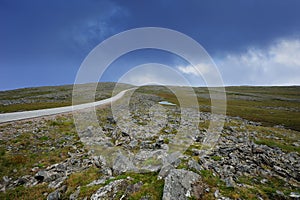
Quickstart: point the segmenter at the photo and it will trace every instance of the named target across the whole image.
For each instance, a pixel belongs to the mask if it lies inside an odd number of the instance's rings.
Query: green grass
[[[243,176],[238,178],[237,183],[241,183],[246,186],[240,187],[228,188],[222,180],[210,170],[202,170],[201,173],[202,179],[206,185],[207,185],[211,188],[211,192],[205,194],[203,199],[214,199],[213,192],[218,189],[223,196],[229,197],[233,199],[257,199],[258,197],[257,195],[261,196],[264,199],[277,199],[281,197],[276,194],[276,191],[282,191],[285,195],[289,195],[291,191],[299,193],[300,189],[293,186],[287,186],[284,180],[273,177],[263,177]],[[263,178],[267,179],[267,183],[264,184],[260,182]]]
[[[289,130],[278,128],[273,127],[253,126],[249,125],[245,127],[245,131],[246,130],[250,132],[254,132],[253,131],[257,133],[257,137],[253,139],[256,144],[260,144],[269,146],[270,147],[278,147],[284,151],[287,152],[296,152],[300,153],[300,147],[297,147],[292,144],[300,140],[300,135],[298,131]]]
[[[77,134],[73,123],[72,118],[59,117],[54,121],[45,121],[43,125],[39,125],[37,130],[35,123],[31,124],[32,128],[33,129],[21,132],[17,131],[23,129],[22,125],[19,127],[13,123],[6,126],[0,127],[3,139],[0,143],[0,177],[7,176],[14,178],[28,174],[32,174],[31,169],[37,166],[41,168],[57,163],[64,160],[68,157],[68,152],[76,151],[71,146],[83,147]],[[63,138],[67,136],[72,140],[67,141]],[[62,146],[63,141],[70,145]],[[7,146],[11,146],[11,150],[6,150]],[[33,133],[34,128],[38,132]],[[17,173],[13,171],[17,169]],[[54,150],[50,148],[55,147]]]
[[[0,105],[0,112],[2,113],[6,113],[20,111],[25,111],[42,109],[58,107],[62,107],[71,105],[71,103],[69,102],[35,102],[37,103],[18,104],[4,105]]]
[[[68,199],[69,196],[74,192],[75,192],[77,187],[80,186],[80,195],[79,197],[83,198],[87,196],[89,196],[89,197],[98,190],[101,186],[102,185],[89,186],[91,187],[85,186],[90,183],[94,180],[96,180],[102,176],[98,168],[94,167],[91,167],[86,170],[79,172],[71,174],[67,180],[65,181],[65,185],[66,183],[68,189],[64,195],[64,198]]]
[[[131,200],[138,200],[142,198],[144,196],[149,196],[152,198],[150,199],[158,200],[162,198],[164,182],[164,180],[157,180],[157,173],[149,173],[141,174],[131,173],[127,173],[126,175],[132,178],[133,178],[132,184],[137,183],[141,181],[143,184],[143,185],[140,190],[134,193],[130,194],[129,195],[128,199]]]
[[[244,198],[247,194],[249,195],[254,193],[254,192],[258,194],[265,199],[276,199],[281,197],[276,194],[276,191],[281,191],[286,195],[288,196],[291,192],[300,192],[300,189],[293,186],[287,186],[286,182],[280,179],[273,177],[255,177],[249,176],[251,177],[247,177],[243,176],[245,177],[239,177],[238,182],[241,183],[245,184],[247,187],[243,190],[242,194]],[[264,184],[260,182],[262,179],[266,179],[267,183]]]
[[[215,161],[219,161],[223,158],[219,156],[214,155],[216,156],[213,156],[209,157]]]
[[[139,190],[133,193],[128,193],[125,199],[134,200],[138,200],[145,196],[149,196],[154,200],[158,200],[162,198],[164,182],[163,180],[157,180],[157,173],[127,173],[123,174],[111,179],[108,179],[105,183],[101,185],[91,186],[86,186],[87,184],[100,177],[97,168],[91,168],[83,172],[76,173],[71,175],[69,179],[66,181],[67,187],[68,185],[68,190],[64,196],[66,198],[79,186],[81,186],[79,198],[90,197],[94,193],[101,187],[105,186],[114,181],[122,179],[126,179],[128,185],[137,183],[142,182],[143,184]],[[119,190],[117,195],[122,196],[126,191]],[[131,179],[127,179],[128,176]]]
[[[288,144],[286,144],[282,142],[278,142],[273,140],[267,139],[258,139],[260,140],[255,140],[255,143],[258,144],[266,145],[270,147],[278,147],[282,149],[283,151],[288,152],[296,152],[300,153],[300,147],[296,147]]]
[[[240,87],[226,87],[227,95],[227,115],[233,116],[237,116],[254,121],[261,122],[266,126],[283,125],[288,128],[300,131],[300,87],[296,86],[284,87],[264,87],[242,86]],[[46,87],[34,88],[29,88],[7,91],[0,92],[0,99],[5,100],[13,100],[23,98],[29,98],[33,100],[33,103],[24,104],[0,105],[0,112],[4,113],[7,112],[34,110],[38,109],[71,105],[72,89],[71,85],[65,86]],[[136,90],[136,92],[148,94],[153,94],[178,105],[179,105],[178,99],[176,97],[167,87],[159,86],[143,86]],[[208,89],[203,87],[198,88],[193,88],[197,95],[201,111],[210,112],[210,103]],[[97,100],[109,97],[116,83],[100,83],[97,89],[96,98]],[[170,87],[179,91],[181,95],[188,97],[191,95],[185,87],[180,88]],[[55,93],[59,98],[53,102],[46,102],[49,98],[47,95]],[[131,86],[125,84],[120,87],[122,89],[130,88]],[[278,110],[278,107],[284,108]]]
[[[38,200],[42,200],[46,199],[46,196],[42,195],[45,193],[50,193],[51,191],[46,184],[39,184],[39,185],[29,188],[27,188],[23,186],[19,186],[14,189],[10,190],[8,190],[5,192],[0,192],[0,199],[3,200],[34,200],[32,199]]]
[[[58,107],[68,106],[72,105],[72,99],[73,85],[64,85],[62,86],[50,86],[30,88],[25,88],[13,90],[5,91],[0,91],[0,100],[4,100],[12,102],[19,102],[12,104],[6,105],[0,104],[0,113],[6,113],[20,111],[25,111],[42,109]],[[97,85],[95,96],[95,100],[100,100],[105,99],[111,97],[113,91],[116,83],[106,82],[102,82]],[[81,93],[85,94],[87,91],[91,91],[93,89],[92,84],[85,84],[81,86],[87,88]],[[133,86],[126,84],[119,84],[117,89],[120,90],[131,88]],[[89,101],[85,101],[81,103],[85,103]],[[25,100],[26,103],[21,103]],[[84,97],[88,95],[83,95]]]
[[[299,106],[300,92],[299,87],[227,87],[228,108],[227,114],[231,116],[238,116],[253,121],[262,122],[262,126],[245,125],[241,121],[235,120],[225,124],[225,129],[234,126],[235,130],[244,133],[256,133],[254,142],[272,147],[278,147],[287,152],[300,152],[300,147],[293,146],[293,142],[299,142],[300,118]],[[76,132],[73,120],[70,116],[66,116],[47,121],[41,126],[32,121],[25,124],[15,123],[0,126],[1,135],[4,139],[0,140],[0,177],[7,176],[14,178],[28,174],[32,175],[31,168],[37,166],[41,169],[64,160],[68,157],[67,153],[75,150],[70,147],[60,145],[71,141],[70,145],[76,145],[79,149],[83,147]],[[236,182],[245,184],[245,187],[227,188],[224,182],[210,170],[204,170],[199,172],[205,184],[211,188],[210,192],[204,194],[204,199],[214,199],[213,192],[219,188],[221,195],[235,199],[257,199],[257,194],[266,199],[277,199],[276,190],[280,190],[287,195],[292,191],[299,192],[299,188],[288,186],[282,180],[272,177],[241,177]],[[157,180],[157,173],[147,173],[143,174],[131,173],[126,173],[109,180],[102,185],[88,187],[87,184],[102,176],[97,168],[92,167],[84,171],[73,174],[65,181],[69,189],[64,196],[66,200],[80,185],[80,198],[89,197],[101,187],[115,180],[131,177],[128,184],[134,184],[142,181],[143,185],[139,191],[127,195],[128,199],[139,199],[144,196],[149,196],[153,199],[162,199],[164,180]],[[5,193],[0,193],[0,199],[45,199],[44,192],[51,192],[45,183],[31,188],[18,187]],[[39,102],[31,104],[18,104],[0,107],[0,112],[10,112],[24,110],[28,110],[68,105],[71,99],[60,99],[57,103]],[[0,99],[36,98],[40,95],[46,95],[50,92],[51,88],[25,89],[14,91],[0,92]],[[145,86],[137,91],[142,94],[154,94],[168,101],[178,105],[178,100],[171,91],[164,87]],[[207,96],[208,92],[207,88],[196,88],[200,110],[209,112],[210,100]],[[101,127],[108,123],[106,117],[112,115],[109,106],[96,110]],[[192,149],[206,149],[199,143],[195,143],[186,150],[185,154],[191,156],[196,160],[200,158],[193,156]],[[70,92],[70,87],[59,87],[51,91]],[[187,161],[182,161],[178,168],[187,169]],[[208,121],[200,123],[199,128],[203,129],[208,127]],[[283,125],[291,130],[272,127],[275,125]],[[211,156],[211,160],[218,161],[223,157]],[[262,178],[268,178],[267,184],[259,183]],[[33,130],[23,131],[29,123]],[[108,85],[103,90],[110,91],[112,85]],[[13,150],[7,151],[6,146],[11,146]],[[55,146],[54,150],[48,151],[51,146]],[[272,109],[278,107],[285,108],[281,110]],[[164,143],[170,143],[169,139],[165,139]],[[125,191],[121,191],[117,194],[121,196]],[[176,134],[176,129],[170,132]],[[149,159],[149,164],[155,161]],[[32,132],[36,126],[36,133]],[[65,140],[66,136],[71,137]],[[36,146],[35,151],[31,150]],[[162,129],[161,134],[165,134]],[[267,106],[272,108],[264,108]]]
[[[225,88],[227,92],[227,115],[232,116],[238,116],[252,121],[261,122],[266,126],[283,125],[288,128],[300,131],[300,87],[257,87],[243,86],[241,87],[229,87]],[[139,92],[158,95],[168,101],[180,105],[175,95],[171,91],[164,87],[152,86],[145,86],[140,89]],[[198,97],[198,101],[201,111],[210,112],[210,107],[211,103],[209,97],[208,88],[194,88],[195,91]],[[188,99],[190,94],[183,93]],[[284,109],[277,110],[278,107],[282,107]],[[267,110],[266,107],[272,107]],[[252,97],[254,98],[247,98]]]

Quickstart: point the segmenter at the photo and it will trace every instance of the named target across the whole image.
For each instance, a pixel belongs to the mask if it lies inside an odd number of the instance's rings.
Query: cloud
[[[190,65],[186,66],[178,66],[177,69],[181,72],[188,75],[199,76],[200,74],[204,75],[205,74],[209,74],[207,73],[211,72],[210,66],[204,63],[200,63],[195,66]]]
[[[190,85],[195,86],[207,86],[208,84],[211,86],[221,86],[223,85],[220,79],[219,78],[218,73],[216,73],[217,68],[213,65],[213,63],[208,64],[204,63],[200,63],[196,65],[177,66],[176,69],[188,80]]]
[[[275,62],[286,66],[292,67],[300,67],[300,58],[299,60],[300,52],[300,40],[283,40],[276,44],[276,45],[271,47],[270,49],[270,53],[273,57]]]
[[[226,85],[243,85],[247,84],[252,85],[300,85],[300,40],[296,39],[281,39],[264,48],[258,48],[254,47],[248,48],[245,53],[237,54],[227,54],[224,58],[219,60],[216,62],[223,76],[223,79]]]
[[[121,77],[118,82],[126,83],[140,86],[143,85],[151,85],[155,84],[162,85],[176,85],[180,86],[185,85],[189,85],[189,83],[182,74],[179,73],[174,69],[168,66],[162,64],[156,63],[146,63],[148,64],[143,64],[135,67],[133,68]]]
[[[280,39],[263,48],[253,47],[248,47],[244,53],[235,53],[227,54],[223,57],[215,60],[218,68],[220,71],[225,85],[300,85],[300,39]],[[177,66],[176,69],[187,76],[187,79],[193,84],[199,85],[199,78],[214,73],[212,66],[204,63],[200,63],[195,66],[190,65],[182,66]]]

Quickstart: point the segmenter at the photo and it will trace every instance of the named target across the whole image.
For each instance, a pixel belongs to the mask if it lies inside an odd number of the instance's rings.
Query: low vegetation
[[[226,87],[228,104],[227,116],[237,117],[225,123],[224,130],[221,137],[229,137],[227,130],[233,130],[247,135],[256,144],[279,149],[286,153],[296,152],[300,154],[299,142],[300,138],[300,87],[250,87]],[[42,170],[53,164],[63,162],[72,154],[79,151],[88,152],[88,150],[83,144],[77,134],[72,115],[64,115],[4,124],[0,124],[0,177],[8,177],[14,179],[27,175],[35,176],[36,170]],[[190,169],[187,160],[182,160],[176,169],[188,169],[200,175],[205,187],[209,189],[202,194],[202,199],[215,199],[215,193],[218,192],[223,196],[233,199],[256,199],[260,197],[264,199],[281,199],[281,193],[287,196],[293,192],[300,192],[299,185],[288,185],[286,181],[275,176],[254,176],[250,174],[246,176],[241,176],[235,181],[238,187],[228,187],[221,177],[211,169],[204,169],[200,170]],[[164,179],[158,179],[158,172],[148,173],[142,173],[126,172],[108,179],[104,183],[90,186],[88,184],[104,176],[103,172],[97,167],[92,165],[84,170],[70,174],[62,184],[68,186],[62,198],[67,199],[79,188],[79,199],[89,197],[102,187],[116,180],[127,179],[129,184],[143,183],[139,190],[126,194],[126,199],[137,200],[146,197],[153,199],[161,199],[163,194]],[[72,86],[32,88],[0,92],[0,113],[29,110],[70,105]],[[46,199],[47,195],[53,191],[45,182],[32,187],[18,186],[0,193],[0,199]],[[138,89],[136,93],[149,95],[150,94],[159,96],[160,98],[178,105],[178,101],[172,92],[164,87],[145,86]],[[201,111],[210,112],[210,102],[207,88],[195,88]],[[194,142],[183,154],[201,164],[201,160],[194,150],[202,150],[206,148],[200,142]],[[97,110],[100,127],[107,126],[107,117],[113,114],[108,106]],[[110,97],[114,84],[107,83],[105,92],[98,96],[98,99]],[[171,129],[167,126],[161,129],[160,135],[176,134],[176,129]],[[224,156],[214,154],[206,158],[214,162],[222,162]],[[50,96],[57,92],[66,96],[53,101],[48,102]],[[201,121],[199,128],[200,132],[205,132],[208,126],[209,121]],[[142,120],[142,116],[133,114],[134,119],[142,126],[148,123]],[[3,104],[3,102],[15,102],[22,98],[26,103]],[[165,136],[162,143],[169,144],[171,140]],[[127,191],[119,191],[117,197],[121,198]],[[247,123],[243,119],[255,122],[255,124]],[[156,162],[149,159],[148,163]],[[27,103],[28,98],[33,102]],[[196,199],[194,196],[189,199]],[[116,127],[116,123],[111,126]],[[269,166],[264,166],[269,169]]]

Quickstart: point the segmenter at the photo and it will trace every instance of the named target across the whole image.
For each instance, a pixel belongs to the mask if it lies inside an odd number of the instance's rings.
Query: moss
[[[9,138],[4,140],[0,144],[1,155],[0,164],[0,176],[8,176],[14,178],[28,174],[32,174],[31,169],[37,166],[43,168],[52,164],[60,162],[68,157],[68,152],[72,152],[76,150],[71,147],[74,145],[78,147],[83,147],[74,129],[72,118],[64,117],[58,117],[54,120],[50,120],[42,122],[32,122],[30,125],[32,130],[29,129],[28,132],[22,132],[17,130],[20,129],[24,126],[27,128],[28,123],[20,124],[11,123],[8,127],[8,125],[1,128],[4,138]],[[69,141],[65,140],[67,145],[61,146],[60,143],[65,136],[64,132],[68,132]],[[10,145],[11,151],[6,151],[5,149]],[[56,125],[49,128],[49,124]],[[18,172],[13,172],[15,168]],[[15,137],[11,137],[12,133]],[[11,130],[16,131],[11,133]],[[53,150],[52,147],[56,147]]]
[[[39,185],[29,188],[23,186],[19,186],[14,189],[8,190],[5,192],[1,192],[0,195],[0,199],[5,200],[12,200],[10,199],[19,200],[33,200],[31,199],[41,200],[47,198],[42,194],[46,193],[50,193],[51,191],[46,184],[39,184]]]
[[[222,160],[222,157],[218,156],[214,155],[216,156],[211,156],[209,157],[215,161],[219,161]]]
[[[127,174],[134,179],[133,183],[143,182],[143,185],[140,190],[131,194],[129,194],[128,199],[131,200],[138,200],[145,196],[149,196],[152,199],[162,199],[164,183],[164,180],[157,180],[157,173],[147,173],[143,174]]]
[[[299,188],[297,188],[288,184],[284,181],[280,179],[273,177],[254,177],[250,176],[246,177],[246,176],[239,177],[238,182],[238,183],[242,183],[246,185],[246,187],[242,189],[242,188],[239,189],[241,194],[241,197],[247,197],[251,196],[253,200],[257,196],[254,194],[259,194],[262,198],[267,199],[275,199],[282,198],[275,192],[278,191],[282,191],[285,195],[289,195],[291,191],[300,191]],[[267,179],[267,183],[264,184],[260,182],[263,179]]]
[[[150,158],[146,160],[142,163],[145,165],[157,165],[161,164],[161,161],[156,158]]]
[[[80,196],[82,197],[91,195],[93,192],[97,191],[98,188],[102,186],[101,185],[97,186],[90,186],[92,187],[85,186],[90,183],[94,180],[96,180],[102,176],[102,175],[96,167],[91,167],[83,171],[71,174],[67,180],[65,181],[65,185],[66,183],[68,189],[64,195],[65,198],[68,198],[70,195],[71,194],[77,190],[75,189],[79,186],[81,187],[80,192]]]
[[[260,144],[265,145],[272,147],[278,147],[282,149],[283,151],[288,152],[296,152],[300,153],[300,147],[297,147],[293,145],[294,142],[298,142],[300,138],[299,132],[296,131],[277,128],[272,127],[254,126],[249,126],[249,125],[245,128],[250,132],[257,132],[256,137],[254,141],[256,144]]]
[[[298,102],[292,100],[299,99],[299,87],[229,87],[227,95],[228,99],[228,109],[227,114],[231,116],[237,116],[254,121],[263,122],[263,126],[258,126],[246,125],[237,120],[232,120],[225,124],[225,129],[234,126],[236,131],[247,133],[256,132],[255,136],[257,144],[263,144],[272,147],[278,147],[287,152],[295,151],[299,152],[299,148],[292,145],[299,140],[300,120],[300,113],[292,110],[300,109]],[[72,117],[69,115],[64,117],[57,117],[53,120],[48,120],[45,125],[41,127],[33,121],[28,122],[32,127],[37,126],[35,133],[31,132],[19,132],[18,129],[22,129],[17,123],[8,125],[1,125],[1,130],[7,140],[0,140],[0,176],[8,175],[13,178],[34,173],[29,170],[36,165],[40,168],[44,168],[52,164],[62,161],[68,157],[67,153],[75,150],[70,147],[59,145],[70,142],[70,146],[75,145],[80,148],[83,148],[83,144],[79,140]],[[282,191],[287,195],[292,191],[296,192],[300,189],[291,186],[279,179],[272,177],[267,177],[269,183],[263,184],[259,181],[264,177],[241,177],[237,182],[247,186],[243,187],[227,188],[224,182],[210,170],[204,170],[200,172],[204,182],[211,188],[211,191],[205,195],[204,199],[214,199],[213,192],[218,188],[222,195],[235,199],[257,199],[258,195],[265,199],[277,199],[276,190]],[[130,184],[144,182],[142,187],[139,191],[127,195],[128,199],[140,199],[141,197],[148,196],[153,199],[161,199],[163,190],[164,180],[157,180],[157,173],[151,173],[139,174],[133,173],[127,173],[106,181],[105,184],[118,179],[125,179],[129,176],[131,177]],[[74,192],[78,186],[81,186],[80,197],[88,197],[103,185],[87,187],[86,184],[102,176],[95,167],[88,170],[76,173],[70,176],[65,182],[68,186],[68,191],[64,198],[68,198],[68,195]],[[45,199],[44,192],[51,192],[46,185],[39,185],[31,188],[18,187],[13,190],[9,190],[5,193],[0,193],[0,199]],[[1,112],[8,112],[20,110],[44,108],[49,106],[54,107],[66,105],[68,101],[60,101],[53,104],[47,103],[22,104],[0,107]],[[170,102],[178,103],[176,96],[164,87],[148,86],[143,88],[138,92],[146,94],[152,93],[159,96]],[[205,88],[195,88],[202,111],[210,112],[210,100],[204,97],[209,91]],[[101,126],[107,123],[106,117],[112,115],[110,108],[108,106],[97,110],[97,115]],[[13,99],[30,96],[30,93],[23,94],[27,90],[10,93],[7,97]],[[200,144],[195,143],[189,147],[185,154],[193,156],[192,149],[206,149]],[[199,128],[203,131],[208,127],[210,121],[203,121],[199,124]],[[11,132],[5,134],[5,128],[14,130],[15,137],[10,137]],[[282,124],[291,130],[276,128],[271,126]],[[177,167],[187,169],[187,163],[183,162]],[[212,156],[211,159],[217,161],[222,158],[218,156]],[[11,146],[12,150],[6,152],[6,146]],[[265,136],[272,136],[277,137],[280,139],[267,138]],[[176,128],[169,131],[176,135]],[[31,95],[43,94],[37,91]],[[169,139],[165,138],[164,142],[169,144]],[[282,100],[283,97],[290,98],[291,100]],[[54,150],[48,150],[51,146],[55,146]],[[153,160],[148,160],[149,164],[153,164]],[[272,109],[278,107],[282,107],[285,109]],[[252,97],[254,97],[261,100],[253,100]],[[67,140],[61,137],[68,136]],[[266,106],[273,107],[273,108],[265,108]],[[34,145],[36,150],[32,151]],[[110,94],[105,94],[106,98]],[[18,172],[13,172],[15,168]],[[66,89],[61,88],[62,92]]]
[[[165,144],[169,144],[170,140],[169,138],[164,138],[164,140],[163,140]]]
[[[257,144],[259,144],[266,145],[272,147],[278,147],[282,149],[283,151],[288,152],[296,152],[300,153],[300,147],[298,147],[288,144],[286,144],[282,142],[278,142],[273,140],[267,139],[260,139],[253,141]]]

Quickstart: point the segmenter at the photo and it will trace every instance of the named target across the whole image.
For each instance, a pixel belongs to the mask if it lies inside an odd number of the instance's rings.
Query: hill
[[[296,199],[300,197],[300,114],[300,87],[254,87],[246,86],[226,88],[228,107],[224,126],[214,146],[208,147],[204,141],[210,136],[209,123],[216,118],[210,114],[211,107],[208,88],[194,88],[200,107],[200,111],[186,105],[186,115],[193,119],[199,119],[196,129],[190,121],[181,121],[182,114],[177,98],[167,87],[157,86],[145,86],[137,89],[130,98],[129,109],[129,116],[126,115],[125,99],[116,103],[115,107],[118,113],[113,113],[109,105],[96,108],[98,124],[77,127],[71,113],[0,124],[0,191],[0,199],[202,199]],[[31,88],[0,92],[1,111],[5,112],[36,109],[52,106],[71,105],[72,85],[51,87]],[[102,99],[110,96],[115,83],[102,83],[104,87],[99,87],[96,99]],[[90,115],[89,111],[83,111],[83,121],[89,120]],[[187,99],[192,94],[185,94],[186,87],[179,87]],[[156,107],[162,101],[173,103]],[[182,152],[175,151],[185,146],[184,142],[189,142]],[[179,135],[181,130],[185,130],[186,135]],[[131,85],[123,85],[125,89]]]

